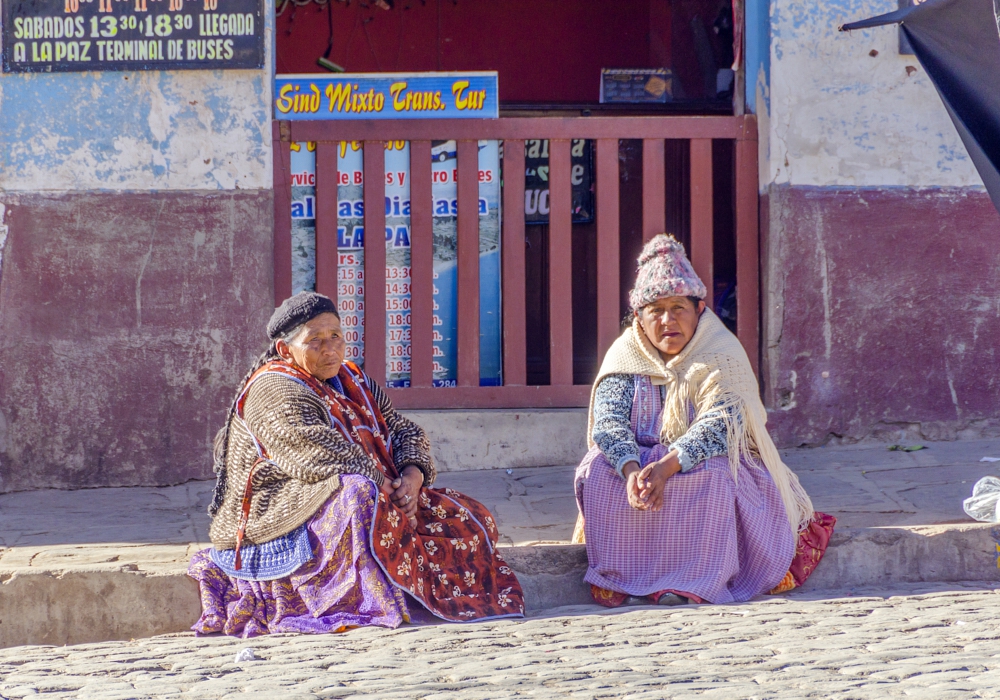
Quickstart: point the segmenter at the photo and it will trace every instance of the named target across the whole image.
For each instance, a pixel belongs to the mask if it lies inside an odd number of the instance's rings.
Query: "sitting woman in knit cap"
[[[630,295],[633,322],[607,352],[592,391],[588,434],[590,450],[578,468],[575,483],[580,518],[574,540],[586,539],[589,567],[585,577],[595,601],[612,608],[630,601],[665,604],[742,602],[767,591],[781,592],[803,584],[826,550],[835,519],[814,511],[809,497],[781,459],[765,427],[766,415],[758,393],[758,385],[743,347],[705,304],[706,287],[695,273],[679,242],[663,233],[647,243],[640,256],[636,284]]]
[[[203,613],[193,628],[196,632],[248,636],[274,632],[333,632],[367,624],[394,628],[407,619],[413,599],[440,619],[460,621],[523,616],[523,597],[519,583],[496,549],[498,532],[490,512],[478,502],[452,490],[431,489],[436,474],[425,431],[395,411],[384,391],[353,363],[344,362],[345,341],[335,304],[322,294],[301,293],[284,301],[266,327],[271,344],[247,375],[230,408],[228,421],[216,439],[215,462],[218,479],[209,512],[213,517],[210,532],[213,548],[195,554],[188,572],[200,585]]]

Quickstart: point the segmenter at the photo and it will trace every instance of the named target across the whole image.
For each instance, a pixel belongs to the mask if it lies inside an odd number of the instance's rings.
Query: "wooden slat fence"
[[[735,180],[738,334],[756,370],[759,357],[759,264],[756,124],[752,116],[735,117],[632,117],[504,118],[493,120],[385,121],[310,121],[274,123],[275,149],[275,303],[291,293],[290,143],[317,142],[317,290],[336,298],[338,255],[336,247],[337,150],[341,141],[364,143],[364,202],[384,201],[384,144],[388,141],[410,141],[411,215],[411,387],[388,390],[399,408],[526,408],[587,406],[590,385],[573,385],[571,230],[571,139],[596,140],[597,334],[599,358],[619,333],[619,139],[643,140],[643,233],[645,240],[665,229],[665,182],[664,139],[690,140],[691,256],[695,269],[708,285],[711,305],[713,261],[713,139],[735,140],[736,169]],[[457,140],[458,197],[458,365],[456,387],[432,387],[433,287],[431,140]],[[543,386],[526,385],[524,178],[509,174],[523,172],[525,139],[550,139],[549,300],[551,384]],[[504,141],[504,188],[502,193],[503,387],[479,387],[479,289],[478,142],[481,138]],[[385,244],[381,236],[364,236],[365,300],[364,352],[366,371],[378,381],[385,381]],[[366,231],[385,230],[384,206],[364,206]]]

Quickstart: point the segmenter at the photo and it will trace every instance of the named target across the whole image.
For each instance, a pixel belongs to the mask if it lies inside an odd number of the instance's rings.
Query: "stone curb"
[[[1000,582],[1000,526],[980,523],[959,524],[889,528],[863,528],[835,531],[829,548],[821,564],[803,587],[804,591],[841,589],[866,586],[878,587],[901,583],[978,581]]]
[[[117,568],[100,567],[65,570],[25,570],[0,572],[0,647],[34,644],[56,645],[131,639],[186,631],[201,613],[197,586],[181,568],[154,572],[141,571],[133,564]],[[1000,528],[987,523],[900,528],[863,528],[836,532],[824,560],[802,590],[806,591],[847,590],[857,587],[887,587],[902,583],[978,581],[999,582]],[[565,544],[501,548],[504,556],[521,580],[529,613],[565,606],[591,603],[588,587],[582,580],[587,566],[585,546]]]

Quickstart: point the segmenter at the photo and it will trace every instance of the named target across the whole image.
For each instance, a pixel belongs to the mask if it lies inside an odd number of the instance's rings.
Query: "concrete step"
[[[139,546],[120,551],[119,560],[63,567],[53,563],[0,572],[0,647],[34,644],[70,644],[139,638],[188,630],[201,613],[197,585],[185,575],[186,563],[192,547],[183,545]],[[1000,571],[997,567],[998,534],[991,525],[972,524],[901,528],[863,528],[838,531],[823,561],[802,591],[843,591],[861,587],[887,590],[904,583],[1000,582]],[[503,547],[502,553],[521,581],[529,614],[563,606],[590,604],[589,587],[582,580],[588,564],[584,545],[558,544],[554,545]]]
[[[439,473],[561,465],[578,462],[586,452],[587,409],[492,409],[486,410],[409,410],[401,412],[426,430]]]
[[[210,482],[192,482],[175,487],[26,492],[0,495],[0,647],[28,644],[67,644],[136,638],[187,630],[200,614],[197,586],[184,574],[191,555],[206,545],[208,520],[205,510],[213,487]],[[888,452],[884,447],[803,449],[786,453],[786,461],[796,470],[820,510],[838,516],[838,526],[825,559],[807,584],[807,592],[967,581],[989,583],[999,582],[1000,527],[968,521],[960,505],[980,476],[1000,473],[1000,464],[979,463],[981,455],[1000,456],[1000,440],[934,444],[920,453]],[[454,487],[483,502],[493,511],[501,531],[505,556],[524,586],[529,612],[591,602],[582,578],[587,565],[585,547],[567,544],[577,512],[571,489],[573,466],[444,472],[437,485]]]
[[[1000,529],[993,525],[974,523],[970,524],[901,528],[867,528],[847,529],[836,532],[821,564],[800,592],[841,591],[857,588],[888,589],[901,584],[925,583],[1000,582]],[[518,575],[525,591],[526,607],[533,612],[562,606],[591,603],[588,586],[582,580],[588,566],[585,545],[556,545],[511,547],[503,550],[505,558]]]

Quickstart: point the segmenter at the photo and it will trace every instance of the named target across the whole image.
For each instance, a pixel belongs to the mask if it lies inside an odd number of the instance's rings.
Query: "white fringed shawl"
[[[689,430],[689,406],[694,405],[696,420],[710,412],[719,412],[726,420],[730,467],[736,480],[741,454],[753,457],[766,467],[779,491],[794,535],[807,525],[813,516],[813,504],[796,476],[782,461],[779,453],[766,429],[766,412],[759,397],[758,383],[742,345],[711,310],[706,310],[701,317],[694,335],[681,352],[666,362],[652,345],[636,320],[613,344],[606,355],[594,384],[594,390],[603,377],[612,374],[648,375],[655,385],[667,385],[660,436],[661,444],[669,445]],[[592,389],[588,425],[588,445],[593,448],[594,394]]]

